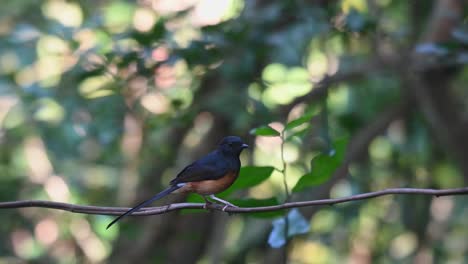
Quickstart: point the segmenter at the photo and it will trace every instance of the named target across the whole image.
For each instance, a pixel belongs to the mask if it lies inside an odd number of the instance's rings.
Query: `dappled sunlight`
[[[32,84],[38,80],[38,77],[34,65],[30,65],[24,67],[15,74],[15,82],[19,85],[23,87],[31,86]]]
[[[169,65],[163,65],[159,67],[158,67],[155,72],[155,82],[156,86],[162,89],[166,89],[172,86],[176,83],[176,78],[174,67],[173,67]]]
[[[463,263],[468,246],[466,196],[433,196],[433,191],[416,196],[396,192],[377,192],[389,188],[415,188],[410,194],[419,194],[427,188],[443,189],[464,187],[467,180],[465,126],[468,71],[465,50],[468,31],[462,24],[466,12],[457,0],[419,1],[416,6],[401,0],[281,1],[209,0],[70,1],[66,0],[4,1],[0,12],[0,199],[38,207],[6,210],[1,221],[0,262],[112,263],[116,262],[199,263],[260,263],[264,262],[369,264],[374,263]],[[116,228],[104,229],[113,216],[77,214],[84,204],[103,208],[132,205],[164,189],[182,168],[211,151],[223,136],[238,135],[250,146],[239,156],[243,168],[233,186],[216,195],[240,207],[229,211],[246,213],[229,216],[224,212],[190,209],[139,219],[122,221]],[[253,207],[343,197],[376,191],[379,197],[324,206],[306,206],[299,209],[262,212]],[[419,38],[429,38],[432,27],[448,37],[439,43],[440,38],[426,41],[439,55],[427,54],[431,63],[426,69],[412,54],[419,51]],[[457,24],[434,27],[433,12],[457,17]],[[202,198],[180,195],[154,204],[203,202]],[[300,211],[299,216],[288,222],[289,240],[283,235],[285,214]],[[62,203],[70,203],[72,212],[54,210]],[[416,12],[425,19],[412,19]],[[453,1],[453,6],[439,7]]]
[[[69,2],[61,0],[50,0],[46,1],[42,8],[42,10],[45,16],[51,19],[55,19],[61,23],[65,26],[73,27],[77,27],[81,25],[83,21],[83,13],[81,7],[76,3]]]
[[[292,163],[298,160],[299,158],[299,150],[297,146],[293,144],[285,143],[284,148],[284,160],[288,163]]]
[[[392,240],[389,250],[390,255],[396,259],[397,260],[402,259],[407,257],[411,254],[416,250],[418,245],[418,241],[417,237],[414,233],[408,232],[406,232],[399,235]]]
[[[351,247],[351,251],[348,257],[348,264],[371,264],[372,262],[371,254],[371,250],[368,244],[366,244],[362,243],[359,239],[353,239],[352,242]]]
[[[333,185],[333,186],[330,191],[330,198],[338,198],[353,195],[353,191],[349,181],[345,180],[342,180]]]
[[[369,148],[369,153],[371,158],[376,162],[380,164],[384,164],[390,161],[390,159],[392,152],[392,145],[388,138],[386,137],[381,136],[374,139],[371,144]]]
[[[153,49],[152,53],[152,57],[155,61],[159,62],[167,60],[169,57],[169,49],[165,46],[158,46],[157,48]]]
[[[4,125],[4,120],[11,109],[13,107],[19,102],[18,98],[15,97],[15,96],[3,95],[5,96],[0,96],[0,129],[2,129]]]
[[[318,211],[311,220],[311,231],[312,231],[316,234],[324,233],[332,231],[337,225],[339,220],[339,215],[336,211],[328,209],[324,209],[319,211]]]
[[[335,58],[335,64],[329,63],[329,59],[323,52],[318,49],[312,49],[308,56],[307,61],[307,69],[310,74],[309,79],[316,81],[322,79],[327,74],[333,75],[338,69],[338,63]],[[330,64],[334,66],[335,67],[331,67]]]
[[[299,241],[293,242],[291,256],[291,261],[299,263],[309,263],[313,264],[326,263],[333,263],[332,253],[328,247],[318,241]]]
[[[233,0],[199,0],[195,6],[191,19],[192,19],[194,25],[200,26],[211,25],[219,24],[222,20],[224,15],[228,10]]]
[[[166,15],[167,14],[176,12],[184,10],[189,8],[195,4],[195,3],[200,0],[180,0],[176,1],[170,0],[152,0],[152,7],[157,11],[162,14]]]
[[[39,221],[35,227],[34,232],[36,238],[38,242],[42,244],[43,246],[48,247],[50,246],[57,241],[59,234],[59,229],[57,224],[56,221],[50,218],[46,218],[44,219]]]
[[[62,177],[57,176],[55,175],[48,178],[45,183],[44,186],[46,192],[52,201],[61,202],[69,202],[70,194],[68,186],[62,178]]]
[[[430,264],[434,263],[433,260],[433,256],[434,258],[432,251],[427,247],[423,247],[419,249],[418,250],[416,256],[415,254],[415,259],[414,263],[417,264]]]
[[[40,255],[41,251],[37,243],[30,232],[24,229],[17,229],[12,232],[10,237],[12,246],[15,253],[20,258],[28,260],[36,258]]]
[[[273,157],[280,159],[281,155],[280,149],[281,143],[282,141],[280,137],[256,137],[256,141],[255,143],[258,149],[267,153],[271,153],[269,159],[271,159],[273,153]],[[278,122],[274,122],[267,125],[278,131],[282,131],[284,129],[284,125]]]
[[[80,250],[76,247],[76,245],[72,240],[72,238],[69,239],[60,239],[60,243],[56,243],[52,245],[53,246],[49,249],[52,257],[53,257],[58,261],[68,261],[73,262],[77,257],[77,252],[75,252]]]
[[[140,150],[142,142],[142,126],[141,122],[131,115],[126,115],[124,119],[124,135],[122,139],[121,147],[123,151],[127,158],[133,158],[137,155]]]
[[[103,16],[104,23],[109,30],[114,33],[119,33],[123,32],[130,27],[133,20],[134,10],[135,12],[135,6],[130,3],[120,1],[118,2],[112,2],[106,6]]]
[[[39,57],[43,57],[57,55],[65,55],[71,52],[70,51],[69,45],[65,40],[53,35],[44,35],[39,38],[39,39],[36,46],[38,54]],[[61,65],[57,65],[58,68],[61,68]]]
[[[360,210],[358,220],[351,225],[354,228],[353,233],[350,239],[351,249],[348,258],[349,263],[357,264],[362,263],[372,263],[371,256],[371,251],[373,244],[376,239],[378,235],[378,223],[377,218],[373,215],[368,212],[372,212],[372,208],[370,207],[365,207]]]
[[[200,144],[203,137],[204,136],[206,135],[213,125],[214,119],[213,121],[213,116],[211,113],[207,112],[201,112],[203,113],[198,114],[194,121],[194,125],[193,128],[184,140],[184,145],[190,148],[193,148]]]
[[[356,9],[362,12],[366,11],[367,9],[367,5],[366,0],[344,0],[341,5],[342,9],[344,12],[348,12],[353,9]],[[383,1],[379,1],[377,2],[381,2]]]
[[[41,121],[47,122],[53,124],[57,124],[64,120],[65,114],[65,110],[58,102],[51,98],[45,98],[37,101],[37,109],[35,113],[34,114],[35,119]]]
[[[139,174],[138,169],[138,156],[142,146],[143,138],[142,123],[134,115],[128,114],[124,116],[123,129],[124,129],[121,144],[122,153],[125,159],[123,163],[123,167],[121,171],[120,182],[120,187],[118,191],[118,199],[123,203],[135,199],[136,189],[138,182],[138,178]]]
[[[350,110],[350,95],[348,87],[343,86],[339,86],[338,88],[329,93],[329,95],[327,99],[327,103],[329,107],[334,113],[338,114],[343,113]]]
[[[227,19],[230,19],[238,15],[242,7],[242,1],[236,0],[185,0],[181,1],[161,0],[153,0],[153,8],[158,12],[165,15],[185,10],[192,8],[189,16],[191,23],[195,26],[215,25]]]
[[[127,86],[128,86],[126,90],[125,90],[123,94],[125,98],[126,104],[130,106],[131,107],[134,105],[135,101],[139,99],[143,96],[147,94],[149,89],[148,86],[148,81],[146,78],[140,77],[135,77],[128,81]]]
[[[451,197],[438,197],[434,199],[433,198],[431,205],[430,211],[433,219],[440,222],[444,222],[448,220],[452,213],[454,206],[453,198]]]
[[[28,165],[29,171],[28,175],[31,181],[37,183],[42,183],[52,174],[53,170],[52,165],[47,155],[43,141],[39,138],[33,137],[26,140],[24,144],[24,151],[26,160]]]
[[[245,227],[245,223],[242,218],[237,217],[232,219],[232,220],[228,222],[228,226],[226,228],[226,232],[227,234],[225,244],[227,249],[228,248],[235,248],[235,247],[239,240],[242,235],[242,231]]]
[[[50,87],[54,86],[58,84],[60,80],[60,74],[63,70],[61,58],[53,57],[46,57],[38,60],[35,66],[36,74],[36,78],[34,81],[40,82],[43,87]]]
[[[289,122],[295,119],[297,119],[304,115],[305,109],[306,111],[307,105],[305,104],[299,104],[295,106],[289,111],[287,121]]]
[[[406,142],[407,138],[406,128],[404,123],[403,120],[396,120],[390,124],[387,130],[387,135],[391,142],[398,145],[402,145]]]
[[[169,108],[170,104],[170,103],[167,98],[160,93],[156,92],[152,92],[145,94],[141,99],[141,103],[143,107],[144,107],[149,111],[155,114],[161,114],[167,112]]]
[[[39,37],[36,47],[37,51],[38,59],[33,63],[24,67],[16,73],[15,78],[16,83],[24,88],[28,87],[38,82],[44,87],[52,87],[58,84],[63,73],[67,71],[77,63],[78,58],[71,54],[71,52],[66,41],[56,36],[48,35],[44,35]]]
[[[138,31],[145,32],[151,30],[157,19],[157,17],[155,13],[150,10],[142,8],[138,8],[135,12],[133,19],[133,25]]]
[[[13,73],[18,70],[18,69],[20,65],[20,59],[19,54],[18,54],[12,50],[3,50],[0,55],[0,74],[8,74]]]
[[[107,166],[99,165],[89,165],[84,168],[81,168],[82,164],[76,164],[76,167],[73,168],[80,171],[79,176],[80,176],[79,181],[83,183],[87,188],[94,189],[108,188],[110,185],[115,184],[114,180],[118,179],[118,175],[121,175],[120,166],[119,168],[115,168]]]
[[[78,89],[80,93],[80,94],[86,97],[93,98],[101,92],[104,91],[109,91],[111,90],[105,88],[111,86],[112,82],[112,78],[108,76],[101,75],[101,76],[90,77],[86,79],[80,83]]]
[[[286,104],[291,102],[295,98],[305,94],[312,89],[312,85],[309,80],[310,75],[305,68],[299,67],[295,67],[289,68],[281,64],[275,63],[265,67],[262,74],[262,78],[266,86],[266,88],[262,95],[262,100],[268,107],[273,107],[279,104]]]
[[[40,82],[43,87],[51,87],[57,85],[60,80],[62,74],[75,65],[77,61],[77,57],[73,56],[67,42],[65,40],[55,36],[45,35],[40,37],[37,43],[37,51],[39,59],[34,66],[36,81]]]
[[[273,172],[269,179],[258,185],[253,187],[248,190],[249,195],[247,196],[256,199],[265,199],[277,196],[279,191],[283,188],[282,175],[282,174],[277,171],[273,171]]]
[[[92,262],[101,262],[107,257],[110,252],[100,239],[96,235],[92,230],[87,220],[75,218],[71,223],[70,228],[72,234],[79,246],[83,251],[87,258]]]
[[[78,42],[77,52],[82,52],[90,49],[98,45],[98,37],[95,31],[90,29],[82,29],[78,31],[73,35],[73,39]]]
[[[181,1],[159,0],[153,0],[152,5],[153,9],[159,14],[164,16],[173,14],[178,12],[185,11],[188,13],[186,19],[176,19],[167,23],[167,27],[173,32],[173,38],[180,47],[187,47],[192,40],[196,40],[201,38],[200,27],[212,25],[216,25],[222,22],[239,16],[243,8],[243,1],[239,0],[187,0]]]

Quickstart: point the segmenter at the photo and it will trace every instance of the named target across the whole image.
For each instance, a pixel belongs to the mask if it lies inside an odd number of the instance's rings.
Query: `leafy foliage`
[[[274,168],[269,166],[262,167],[250,166],[245,166],[241,168],[238,179],[234,183],[230,188],[220,194],[220,196],[225,197],[237,190],[242,190],[253,187],[263,182],[269,178],[274,170]]]
[[[280,134],[281,133],[269,126],[262,126],[251,130],[250,133],[257,136],[279,136]]]
[[[218,1],[25,1],[3,1],[0,13],[0,195],[1,201],[39,199],[95,205],[128,206],[161,190],[179,168],[213,149],[219,139],[226,135],[240,135],[253,147],[242,154],[243,168],[236,183],[220,196],[240,206],[263,206],[281,203],[286,198],[284,185],[293,186],[291,200],[308,200],[398,186],[441,188],[460,187],[466,182],[466,148],[464,115],[467,111],[467,37],[466,24],[453,25],[467,17],[466,11],[450,1],[246,1],[240,0]],[[144,218],[130,218],[109,233],[103,231],[107,218],[28,209],[2,212],[1,224],[0,259],[10,262],[72,262],[87,263],[144,261],[197,263],[201,258],[229,263],[264,262],[279,252],[270,249],[267,237],[272,229],[270,217],[284,216],[285,211],[256,215],[262,218],[233,215],[224,222],[217,213],[173,214]],[[463,263],[468,246],[457,242],[467,235],[465,198],[414,199],[389,197],[331,208],[303,208],[304,219],[291,210],[287,216],[298,220],[297,236],[287,236],[280,219],[273,226],[272,245],[281,246],[289,239],[288,262],[307,263],[334,263],[355,262],[357,238],[360,256],[374,263],[416,262],[423,256],[435,262]],[[332,179],[333,172],[343,164],[347,141],[339,138],[348,138],[354,147],[350,158],[352,174]],[[459,17],[448,23],[437,24],[431,13]],[[425,81],[421,87],[410,82],[415,75]],[[204,201],[197,195],[187,197],[188,201]],[[310,232],[306,232],[304,221],[310,224]],[[180,255],[180,244],[187,249]],[[313,186],[318,192],[307,192]]]
[[[285,131],[294,129],[295,128],[299,126],[308,122],[310,122],[311,119],[314,115],[314,113],[309,113],[302,116],[300,117],[287,123],[285,127]]]
[[[314,157],[311,161],[311,168],[310,172],[302,176],[292,190],[294,192],[298,192],[303,190],[308,187],[317,186],[325,182],[332,176],[334,171],[342,164],[345,152],[345,148],[347,141],[343,139],[336,141],[333,145],[333,149],[328,153],[321,153]]]

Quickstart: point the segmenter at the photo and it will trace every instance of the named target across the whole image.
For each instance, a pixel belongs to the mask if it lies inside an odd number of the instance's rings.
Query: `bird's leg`
[[[222,211],[226,211],[224,210],[229,206],[234,207],[238,207],[234,205],[233,204],[228,202],[213,195],[208,196],[212,199],[217,201],[225,205],[222,210]]]
[[[203,209],[207,209],[207,206],[213,202],[209,201],[205,195],[201,196],[203,197],[205,201],[205,206],[204,204]]]

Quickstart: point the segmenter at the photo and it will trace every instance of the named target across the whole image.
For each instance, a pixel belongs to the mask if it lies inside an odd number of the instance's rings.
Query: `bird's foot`
[[[229,202],[219,198],[213,195],[210,195],[209,197],[214,200],[221,204],[224,204],[225,205],[222,210],[222,212],[223,210],[224,212],[227,207],[235,207],[233,208],[238,207],[230,203]]]
[[[203,205],[203,209],[212,211],[212,207],[211,209],[210,207],[212,204],[213,203],[204,196],[203,197],[205,201],[205,204]]]
[[[206,209],[204,210],[209,209],[207,210],[211,209],[209,208],[212,203],[210,202],[205,202],[204,206],[203,204],[203,209]]]
[[[225,205],[222,209],[223,212],[225,212],[225,209],[229,207],[238,208],[238,206],[236,206],[230,203],[225,203],[227,204],[223,204]]]

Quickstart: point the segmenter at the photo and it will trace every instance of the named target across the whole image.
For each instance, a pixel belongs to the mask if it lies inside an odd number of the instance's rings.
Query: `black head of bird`
[[[236,155],[239,156],[243,149],[248,148],[248,145],[243,142],[240,137],[234,136],[227,136],[220,142],[218,147],[223,153],[228,154]]]

